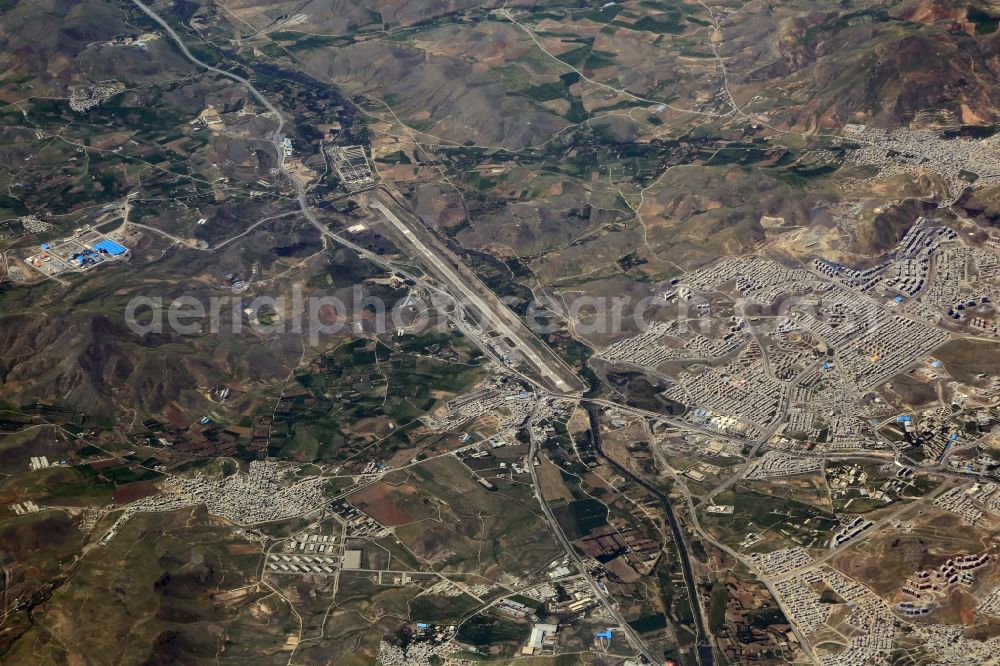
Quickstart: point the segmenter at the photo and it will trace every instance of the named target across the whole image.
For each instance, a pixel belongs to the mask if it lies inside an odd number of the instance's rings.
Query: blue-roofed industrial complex
[[[92,229],[87,229],[76,235],[40,244],[38,251],[24,257],[24,263],[48,276],[54,276],[67,272],[87,270],[110,261],[126,257],[130,251],[124,243],[110,237]]]

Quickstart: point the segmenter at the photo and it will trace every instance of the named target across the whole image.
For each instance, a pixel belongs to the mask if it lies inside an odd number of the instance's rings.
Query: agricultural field
[[[1000,647],[997,536],[1000,520],[1000,8],[986,0],[616,0],[78,0],[0,0],[0,661],[4,664],[529,664],[562,665],[992,664]]]

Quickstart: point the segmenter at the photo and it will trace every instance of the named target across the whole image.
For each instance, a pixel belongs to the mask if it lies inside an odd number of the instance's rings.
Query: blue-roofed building
[[[607,629],[603,631],[595,633],[595,638],[602,639],[611,640],[613,636],[613,633],[611,629]]]
[[[108,239],[104,239],[92,245],[94,250],[106,252],[108,255],[117,256],[127,253],[127,248],[112,240]]]

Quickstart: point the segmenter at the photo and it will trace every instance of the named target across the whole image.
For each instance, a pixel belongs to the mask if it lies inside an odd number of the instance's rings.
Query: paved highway
[[[429,248],[393,211],[381,202],[374,202],[370,206],[379,211],[405,236],[428,262],[452,293],[446,294],[454,300],[457,294],[473,306],[494,329],[514,342],[517,350],[551,387],[564,392],[582,390],[582,384],[572,371],[557,357],[546,348],[541,348],[534,337],[519,318],[489,292],[487,288],[469,274],[463,276],[439,255],[444,251]],[[271,136],[280,171],[294,184],[300,209],[305,218],[324,235],[355,251],[364,258],[414,279],[378,255],[331,231],[316,218],[308,203],[305,186],[285,167],[283,148],[279,138],[283,132],[285,121],[280,111],[246,78],[205,63],[192,54],[181,38],[162,17],[140,0],[133,0],[134,4],[165,30],[186,58],[198,66],[241,84],[276,118],[277,125]],[[441,292],[443,291],[425,283],[425,287]],[[491,302],[487,302],[483,294],[489,294]]]
[[[533,414],[525,424],[530,440],[530,447],[526,465],[530,474],[536,495],[550,529],[557,539],[567,556],[571,558],[590,585],[595,595],[618,624],[627,641],[635,649],[651,664],[660,663],[653,654],[616,608],[614,600],[600,588],[586,571],[584,562],[566,536],[544,497],[534,462],[538,453],[538,443],[532,428]]]
[[[659,500],[664,509],[677,551],[680,564],[688,595],[696,632],[696,646],[698,661],[701,666],[714,666],[714,656],[711,639],[706,629],[703,611],[684,536],[670,501],[663,492],[616,462],[603,452],[600,427],[600,415],[595,403],[589,402],[584,405],[588,415],[592,439],[596,453],[609,464],[611,468],[639,485]]]

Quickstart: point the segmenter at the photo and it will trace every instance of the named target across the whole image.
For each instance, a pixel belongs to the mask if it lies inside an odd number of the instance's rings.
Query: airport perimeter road
[[[465,306],[471,306],[479,316],[485,328],[490,328],[514,342],[515,349],[538,374],[542,381],[558,391],[565,392],[576,391],[584,389],[582,382],[562,360],[535,338],[518,316],[497,298],[476,276],[457,260],[451,260],[447,249],[441,246],[426,230],[409,226],[382,201],[370,201],[369,206],[383,215],[390,223],[416,250],[452,294],[460,298]]]
[[[344,237],[331,231],[317,219],[309,205],[304,184],[285,166],[283,149],[279,140],[286,122],[278,108],[273,104],[246,78],[205,63],[193,55],[180,37],[163,18],[140,0],[131,0],[135,5],[161,27],[173,41],[184,56],[197,66],[241,84],[264,106],[278,123],[269,138],[274,148],[279,170],[296,188],[296,198],[302,214],[320,233],[341,245],[357,252],[359,256],[387,269],[404,275],[432,291],[441,292],[453,300],[459,308],[471,303],[499,333],[508,337],[536,370],[545,386],[563,393],[578,393],[586,387],[580,378],[557,356],[537,340],[514,313],[501,303],[466,267],[456,260],[454,268],[430,251],[427,246],[432,244],[442,256],[447,257],[449,253],[424,231],[425,238],[422,242],[398,217],[382,205],[384,216],[410,240],[444,279],[446,291],[430,284]],[[472,341],[491,357],[496,356],[486,341],[478,338]],[[467,331],[460,321],[459,326],[466,333],[476,336],[476,331]],[[387,203],[395,205],[391,198],[386,198]],[[423,228],[420,224],[416,229],[418,234]],[[477,294],[474,289],[480,289],[483,295]]]
[[[450,252],[439,243],[418,223],[411,228],[388,207],[398,205],[387,195],[383,195],[384,202],[371,202],[371,207],[379,211],[409,241],[424,258],[460,306],[470,306],[476,310],[482,322],[510,340],[515,348],[549,388],[561,392],[579,392],[586,388],[583,382],[560,358],[533,335],[519,318],[505,305],[463,264],[450,256]],[[193,55],[180,37],[163,18],[140,0],[131,0],[135,5],[164,29],[186,58],[202,68],[240,83],[275,117],[277,124],[271,136],[280,170],[295,186],[301,212],[320,232],[345,246],[356,250],[362,256],[382,265],[389,265],[384,259],[330,231],[314,215],[308,203],[306,190],[301,181],[285,167],[280,138],[285,122],[281,112],[246,78],[207,64]]]

